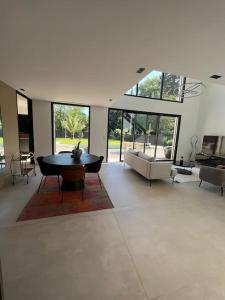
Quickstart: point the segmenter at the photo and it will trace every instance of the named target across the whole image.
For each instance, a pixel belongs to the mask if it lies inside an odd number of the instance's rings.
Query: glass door
[[[155,113],[144,113],[125,111],[117,109],[109,109],[108,132],[108,162],[118,162],[124,160],[124,152],[131,148],[145,153],[151,157],[153,157],[157,160],[173,160],[175,157],[175,153],[177,141],[177,137],[180,118],[179,116],[163,115]]]
[[[158,130],[157,144],[156,155],[156,159],[161,160],[173,160],[174,158],[177,135],[178,121],[179,121],[178,117],[170,116],[160,116]]]
[[[125,152],[129,149],[134,149],[134,141],[135,123],[135,113],[123,112],[122,137],[121,156],[121,160],[125,159],[124,158],[124,152]]]
[[[155,157],[156,152],[157,140],[157,135],[159,116],[157,115],[152,115],[148,114],[147,116],[146,123],[146,136],[145,149],[145,153],[151,157]]]
[[[108,144],[107,161],[110,162],[119,162],[120,160],[121,139],[122,127],[122,114],[123,114],[122,110],[114,109],[109,109],[108,118]]]
[[[147,115],[145,114],[135,114],[134,125],[134,149],[138,151],[145,152],[146,133],[146,123]]]

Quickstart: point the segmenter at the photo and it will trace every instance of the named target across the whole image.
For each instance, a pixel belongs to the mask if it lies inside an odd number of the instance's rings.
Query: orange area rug
[[[113,208],[113,205],[102,183],[102,188],[99,183],[98,178],[96,174],[87,174],[85,179],[84,198],[82,199],[80,191],[64,191],[63,196],[63,202],[59,189],[57,181],[57,177],[48,177],[45,184],[40,189],[39,193],[36,192],[31,198],[19,216],[17,221],[21,221],[45,218],[70,214],[100,210]]]

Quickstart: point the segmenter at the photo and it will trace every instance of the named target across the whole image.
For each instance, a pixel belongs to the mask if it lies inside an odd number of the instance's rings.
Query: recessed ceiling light
[[[25,92],[25,89],[21,88],[19,89],[24,92]]]
[[[218,79],[222,77],[221,75],[215,75],[217,74],[210,76],[210,78],[214,79]]]
[[[110,103],[112,100],[113,99],[109,99]]]
[[[141,74],[143,71],[144,73],[145,68],[144,67],[140,67],[136,72],[136,73]]]

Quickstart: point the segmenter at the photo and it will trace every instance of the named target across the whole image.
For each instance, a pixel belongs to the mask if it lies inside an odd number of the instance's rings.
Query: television
[[[225,158],[225,136],[204,136],[202,146],[202,153],[206,154],[207,155],[224,156]]]

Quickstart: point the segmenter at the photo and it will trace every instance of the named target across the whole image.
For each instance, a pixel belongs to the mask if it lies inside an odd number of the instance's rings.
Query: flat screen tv
[[[207,155],[225,156],[225,136],[204,136],[203,140],[202,149],[202,153],[206,154]]]

